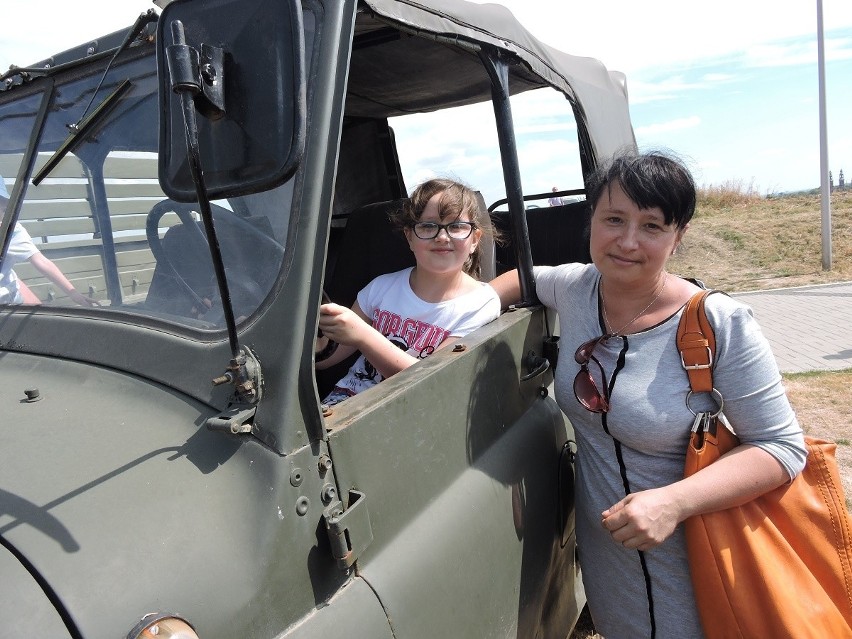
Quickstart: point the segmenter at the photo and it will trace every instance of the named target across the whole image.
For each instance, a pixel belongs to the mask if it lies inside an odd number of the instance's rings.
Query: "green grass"
[[[828,373],[822,370],[809,371],[792,373],[784,373],[783,378],[793,380],[823,377]],[[852,368],[847,368],[833,371],[829,374],[852,374]]]

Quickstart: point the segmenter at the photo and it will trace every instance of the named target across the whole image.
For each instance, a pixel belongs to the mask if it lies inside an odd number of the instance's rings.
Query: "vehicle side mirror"
[[[175,0],[162,10],[157,31],[157,56],[160,112],[159,177],[161,188],[171,199],[182,202],[197,201],[196,191],[189,165],[182,100],[176,90],[179,84],[184,92],[190,84],[196,110],[200,161],[209,198],[216,199],[248,194],[272,188],[286,181],[298,167],[304,148],[306,122],[304,52],[301,6],[299,0]],[[176,36],[178,21],[182,24],[183,38]]]

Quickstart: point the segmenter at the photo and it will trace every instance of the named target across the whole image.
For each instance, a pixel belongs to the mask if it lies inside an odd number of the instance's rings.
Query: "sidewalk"
[[[852,368],[852,282],[732,294],[739,300],[751,306],[758,321],[773,350],[781,372],[786,373],[819,370],[837,370]]]

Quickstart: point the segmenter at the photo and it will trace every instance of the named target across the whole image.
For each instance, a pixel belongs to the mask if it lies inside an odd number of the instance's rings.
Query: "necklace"
[[[647,306],[642,309],[639,313],[619,330],[611,332],[610,335],[614,337],[623,335],[624,331],[629,327],[651,308],[660,297],[665,289],[668,279],[668,273],[666,272],[662,285],[659,290]],[[603,293],[601,288],[601,305],[605,327],[609,330],[612,326],[606,314],[605,302],[603,298]]]

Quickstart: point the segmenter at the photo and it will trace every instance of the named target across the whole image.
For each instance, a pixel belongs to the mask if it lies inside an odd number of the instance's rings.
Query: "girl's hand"
[[[362,338],[364,329],[371,327],[357,314],[352,309],[332,303],[320,305],[319,328],[326,337],[340,344],[351,345],[357,345]]]
[[[665,487],[634,493],[629,495],[602,513],[602,526],[609,531],[614,542],[627,548],[645,551],[653,548],[665,541],[674,531],[680,520],[679,510],[669,497]]]

